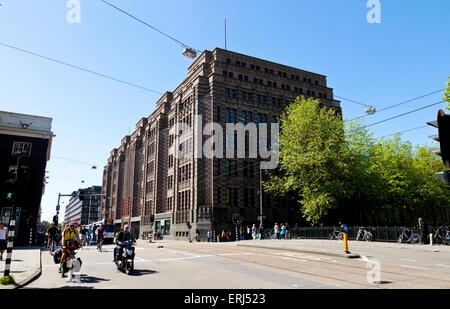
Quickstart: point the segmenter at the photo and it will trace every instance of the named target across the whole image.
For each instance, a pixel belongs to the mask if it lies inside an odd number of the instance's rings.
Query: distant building
[[[50,158],[50,154],[52,139],[55,135],[51,131],[51,118],[0,111],[0,210],[1,220],[8,226],[10,219],[12,207],[12,200],[15,200],[17,218],[15,244],[21,246],[29,244],[30,234],[31,229],[35,232],[40,220],[40,211],[41,199],[44,192],[45,184],[45,171],[47,162]],[[14,199],[10,199],[6,198],[7,183],[8,175],[11,170],[16,170],[19,162],[19,181],[14,190]]]
[[[70,222],[75,221],[82,225],[87,225],[95,222],[100,221],[100,196],[94,194],[101,194],[102,186],[93,186],[91,187],[82,189],[78,189],[78,191],[74,191],[65,210],[64,225],[68,225]]]
[[[104,168],[103,183],[102,216],[114,219],[119,227],[125,223],[131,223],[132,231],[139,236],[150,228],[150,215],[154,215],[155,221],[152,229],[174,239],[185,239],[189,234],[188,223],[203,235],[212,228],[212,218],[216,220],[216,231],[233,230],[232,214],[240,213],[244,225],[258,224],[260,219],[259,168],[262,157],[231,158],[227,157],[199,158],[193,155],[210,136],[201,136],[205,125],[213,122],[223,128],[228,124],[267,124],[276,123],[285,108],[299,96],[311,97],[319,100],[322,105],[334,109],[341,114],[340,102],[333,99],[333,89],[327,86],[326,76],[217,48],[212,51],[205,51],[190,65],[186,79],[171,92],[166,92],[156,103],[156,109],[147,117],[142,118],[136,125],[135,131],[122,139],[120,146],[112,150]],[[285,201],[278,201],[263,192],[262,204],[265,227],[273,226],[274,222],[294,222],[298,216],[297,204],[290,209]],[[227,151],[236,153],[237,135],[224,134],[222,142]],[[178,138],[181,134],[175,131],[177,122],[187,125],[187,138]],[[188,153],[191,157],[177,158],[175,154],[179,150]],[[197,115],[202,115],[202,125],[195,121]],[[267,140],[260,138],[261,142],[267,146]],[[249,145],[246,133],[245,148]]]

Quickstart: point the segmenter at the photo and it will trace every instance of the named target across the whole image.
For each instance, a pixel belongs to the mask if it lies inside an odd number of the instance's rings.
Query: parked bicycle
[[[357,241],[361,240],[362,241],[372,241],[372,233],[368,231],[363,227],[360,227],[358,232],[356,238]]]
[[[444,245],[450,245],[450,232],[447,227],[442,226],[438,228],[433,236],[433,242],[437,243],[441,243]]]
[[[277,236],[275,232],[273,231],[275,230],[269,230],[264,233],[264,238],[262,239],[272,240],[276,240],[277,238]]]
[[[398,239],[398,243],[406,243],[415,244],[420,243],[420,239],[421,241],[420,235],[419,235],[413,231],[412,230],[410,236],[408,236],[409,233],[407,234],[408,229],[404,228],[401,235],[400,235]]]
[[[332,240],[343,240],[343,233],[340,228],[334,228],[333,232],[329,235],[329,239]]]

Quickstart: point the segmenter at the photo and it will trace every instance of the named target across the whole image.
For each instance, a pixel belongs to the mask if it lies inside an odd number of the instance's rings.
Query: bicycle
[[[362,240],[368,241],[372,241],[372,234],[363,227],[360,227],[358,232],[357,235],[356,240],[359,241],[359,240],[364,241]]]
[[[433,236],[433,242],[437,243],[441,243],[444,245],[449,245],[450,243],[450,231],[447,229],[446,233],[445,233],[444,228],[444,226],[440,226],[442,227],[439,227]],[[442,234],[441,232],[442,230]],[[444,232],[445,234],[444,236]]]
[[[330,240],[343,240],[343,233],[339,228],[335,228],[331,234],[330,232],[329,239]]]
[[[49,251],[50,255],[53,255],[56,250],[55,248],[56,246],[56,242],[55,240],[51,240],[49,247],[50,250]]]
[[[410,243],[415,244],[420,243],[421,237],[420,239],[420,235],[417,234],[412,231],[411,232],[411,236],[406,235],[406,231],[408,231],[408,229],[404,228],[401,235],[400,235],[398,239],[398,243]]]
[[[272,240],[276,240],[277,239],[277,235],[278,234],[274,233],[274,231],[268,231],[264,233],[264,239]]]

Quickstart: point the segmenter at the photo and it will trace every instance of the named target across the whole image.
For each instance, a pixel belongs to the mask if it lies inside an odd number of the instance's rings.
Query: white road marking
[[[178,258],[173,258],[163,259],[157,260],[160,261],[167,261],[182,260],[191,259],[207,257],[212,257],[215,255],[204,255],[202,256],[194,256]]]
[[[418,262],[415,260],[401,258],[398,258],[398,260],[401,260],[411,262]]]
[[[450,268],[450,265],[440,264],[436,264],[437,266],[448,267]]]
[[[222,254],[217,254],[217,256],[237,256],[242,254],[239,253],[226,253]]]
[[[400,267],[408,268],[419,269],[424,270],[428,270],[428,268],[414,266],[404,265],[400,265]]]

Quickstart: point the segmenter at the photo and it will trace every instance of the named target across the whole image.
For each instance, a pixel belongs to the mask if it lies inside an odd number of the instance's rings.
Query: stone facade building
[[[204,132],[205,125],[213,122],[225,129],[227,123],[258,123],[275,123],[286,106],[298,96],[319,98],[323,105],[332,107],[341,112],[339,101],[333,100],[333,89],[327,87],[325,76],[217,48],[212,51],[204,51],[188,69],[188,76],[174,91],[165,93],[157,102],[155,111],[148,117],[141,119],[136,125],[136,130],[130,135],[123,138],[119,147],[112,150],[104,171],[102,191],[105,196],[102,200],[102,218],[114,218],[117,228],[126,223],[131,224],[132,231],[140,236],[150,230],[150,215],[155,214],[153,229],[174,239],[185,239],[188,235],[187,222],[191,224],[194,231],[198,229],[203,236],[210,229],[212,217],[217,222],[216,231],[233,230],[232,214],[239,213],[245,226],[259,223],[258,217],[260,210],[259,186],[260,182],[259,165],[262,158],[228,158],[224,153],[230,149],[235,155],[238,141],[236,135],[223,134],[224,156],[220,158],[199,157],[195,155],[211,136]],[[263,193],[262,204],[264,224],[267,228],[275,222],[293,222],[295,215],[292,211]],[[177,123],[185,123],[187,132],[178,132]],[[181,158],[176,155],[177,150],[188,154]],[[249,147],[248,131],[245,141],[246,152]],[[201,121],[195,116],[201,114]]]

